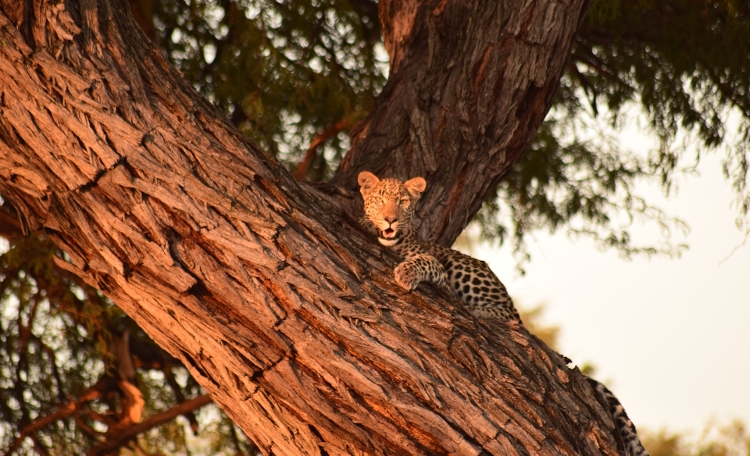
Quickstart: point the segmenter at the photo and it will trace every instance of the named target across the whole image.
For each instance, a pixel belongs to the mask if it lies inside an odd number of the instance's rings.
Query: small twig
[[[106,454],[118,448],[137,435],[171,421],[176,417],[203,406],[213,401],[208,395],[202,395],[177,405],[165,411],[158,413],[139,423],[134,424],[126,428],[121,430],[116,434],[110,435],[106,441],[100,443],[91,449],[88,454],[90,456],[97,456]]]
[[[294,176],[297,181],[303,181],[316,156],[316,152],[318,147],[337,134],[341,131],[352,126],[353,122],[353,116],[349,116],[324,130],[313,139],[305,155],[296,170]]]
[[[585,55],[575,52],[572,54],[572,58],[576,59],[593,68],[601,75],[612,82],[628,88],[632,87],[629,84],[608,68],[606,62],[592,53],[590,49],[582,49],[587,54]]]
[[[747,243],[748,237],[750,237],[750,231],[746,231],[742,242],[734,247],[726,257],[719,262],[717,266],[719,267],[731,257],[738,249],[742,247]]]
[[[168,384],[173,391],[175,395],[176,402],[179,403],[185,402],[185,397],[179,385],[176,380],[170,367],[165,366],[161,369],[166,379]],[[183,415],[188,421],[194,436],[197,436],[198,432],[198,423],[195,414],[191,411],[190,411]]]
[[[31,436],[34,445],[34,449],[42,456],[48,456],[49,454],[43,444],[41,443],[36,435]]]
[[[101,437],[103,433],[98,431],[84,421],[82,417],[83,413],[78,413],[73,417],[76,423],[83,432],[93,439],[97,439]]]
[[[47,416],[39,419],[22,429],[18,438],[13,443],[5,454],[5,456],[10,456],[16,451],[25,438],[54,422],[68,417],[76,413],[80,406],[100,396],[100,391],[94,389],[90,389],[83,394],[77,401],[62,405],[58,410]]]

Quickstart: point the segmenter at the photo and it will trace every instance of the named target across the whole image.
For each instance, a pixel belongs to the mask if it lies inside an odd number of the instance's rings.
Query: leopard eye
[[[410,202],[411,201],[407,198],[401,198],[400,203],[400,204],[405,206],[409,204]]]

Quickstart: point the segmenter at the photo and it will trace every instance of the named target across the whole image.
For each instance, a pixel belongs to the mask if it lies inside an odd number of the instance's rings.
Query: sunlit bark
[[[357,227],[351,212],[336,205],[354,193],[349,178],[362,167],[427,175],[431,183],[424,210],[431,222],[443,222],[427,234],[446,240],[459,230],[482,196],[523,150],[543,115],[554,88],[575,27],[585,8],[584,2],[500,2],[496,14],[460,2],[383,3],[385,23],[415,13],[412,27],[385,35],[402,47],[391,80],[375,112],[359,131],[353,154],[339,175],[341,199],[330,199],[298,183],[278,164],[239,134],[215,109],[193,91],[135,25],[125,2],[80,0],[61,3],[0,1],[0,193],[18,209],[25,228],[44,231],[70,256],[57,262],[111,297],[160,345],[181,361],[214,399],[266,454],[618,454],[610,420],[579,373],[568,369],[559,356],[517,326],[486,327],[470,316],[456,300],[426,285],[413,294],[402,291],[392,280],[393,259]],[[433,37],[458,34],[454,52],[483,57],[477,61],[452,59]],[[429,58],[419,90],[410,89],[406,71],[418,71],[419,58]],[[392,119],[393,146],[383,117],[393,102],[411,114]],[[470,84],[438,85],[457,67]],[[392,159],[396,165],[376,167],[369,156]],[[503,74],[516,74],[520,85],[499,82]],[[451,28],[454,15],[464,15],[461,30]],[[462,138],[459,143],[440,141],[447,137]]]
[[[418,211],[425,222],[422,230],[425,238],[450,246],[502,177],[519,160],[550,107],[559,80],[568,61],[574,35],[590,1],[581,0],[570,3],[513,0],[480,2],[397,0],[379,1],[381,23],[386,46],[391,56],[392,74],[371,115],[351,132],[353,145],[333,181],[347,188],[356,188],[356,173],[364,168],[380,175],[397,176],[404,179],[419,175],[426,178],[429,184]]]

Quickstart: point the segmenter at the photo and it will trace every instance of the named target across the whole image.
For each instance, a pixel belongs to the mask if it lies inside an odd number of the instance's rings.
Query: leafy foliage
[[[58,275],[49,267],[52,245],[35,237],[30,237],[13,244],[9,250],[0,257],[0,309],[3,318],[0,322],[0,406],[3,412],[3,447],[9,446],[15,430],[24,428],[37,418],[52,413],[58,404],[68,402],[68,395],[80,393],[87,385],[95,383],[97,374],[104,370],[104,362],[95,354],[106,344],[97,328],[98,314],[108,311],[100,305],[103,298],[94,290],[81,288]],[[47,442],[47,446],[54,446],[73,454],[83,452],[84,448],[78,445],[93,443],[76,427],[56,425],[47,432],[37,437]],[[92,299],[80,299],[79,294],[89,294]],[[54,300],[56,305],[51,305],[49,300]]]
[[[635,189],[639,183],[658,182],[668,194],[681,163],[687,161],[688,144],[697,152],[692,167],[698,163],[701,152],[725,149],[724,173],[737,194],[737,227],[748,234],[750,195],[747,185],[750,148],[750,4],[741,1],[707,2],[692,0],[670,2],[598,0],[591,8],[575,42],[573,54],[552,109],[523,159],[498,187],[499,200],[487,202],[478,217],[486,237],[501,240],[511,231],[516,249],[525,259],[524,239],[535,230],[567,228],[571,233],[592,236],[602,247],[615,248],[626,257],[636,253],[677,255],[686,247],[669,243],[670,232],[686,229],[681,221],[670,217],[637,196]],[[659,140],[659,147],[647,153],[634,154],[622,149],[615,138],[605,133],[594,139],[585,135],[603,121],[616,130],[632,119],[634,108],[647,119],[650,131]],[[665,235],[661,245],[634,246],[626,228],[637,219],[656,221]],[[498,212],[510,213],[498,222]]]
[[[687,232],[687,227],[681,220],[670,217],[634,192],[638,184],[654,176],[657,168],[646,159],[619,149],[616,141],[603,134],[593,141],[578,136],[579,130],[596,131],[595,126],[580,127],[576,118],[558,117],[553,114],[545,122],[537,133],[532,146],[518,165],[498,186],[498,198],[487,202],[477,217],[485,238],[501,240],[510,233],[521,264],[529,258],[525,248],[525,239],[536,230],[545,229],[552,233],[565,227],[572,234],[592,237],[601,248],[615,248],[626,258],[636,254],[653,255],[657,254],[678,255],[687,247],[682,244],[674,245],[668,241],[673,231]],[[628,229],[633,223],[646,221],[657,223],[664,235],[661,244],[640,246],[632,243]],[[568,142],[561,140],[562,131],[572,132],[575,136]]]
[[[226,112],[234,124],[264,149],[292,167],[298,164],[304,151],[318,133],[343,121],[349,127],[366,115],[372,107],[375,96],[385,83],[384,70],[386,62],[377,60],[377,48],[382,49],[376,3],[368,1],[326,0],[304,0],[285,2],[256,0],[218,1],[195,0],[190,2],[154,2],[153,19],[155,38],[172,62],[198,90]],[[348,139],[344,134],[331,136],[326,155],[320,155],[309,175],[313,181],[327,178],[348,147]]]

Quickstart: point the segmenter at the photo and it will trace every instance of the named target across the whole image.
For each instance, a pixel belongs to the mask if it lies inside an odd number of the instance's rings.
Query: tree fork
[[[423,175],[429,184],[420,204],[420,218],[424,220],[423,237],[450,246],[503,176],[519,159],[528,146],[552,103],[553,97],[570,56],[574,37],[591,0],[576,0],[567,4],[557,2],[508,0],[497,2],[479,2],[399,0],[381,0],[379,14],[386,47],[391,57],[391,75],[371,114],[351,131],[352,146],[333,181],[347,188],[355,188],[357,172],[366,168],[380,176],[407,178]]]
[[[183,362],[209,394],[266,454],[619,454],[611,420],[579,373],[568,369],[562,358],[517,326],[488,327],[472,318],[454,298],[425,285],[412,294],[403,291],[392,281],[393,260],[338,207],[298,183],[273,160],[237,132],[217,110],[196,94],[138,29],[124,0],[71,0],[63,3],[0,1],[0,193],[17,208],[27,229],[44,231],[69,255],[57,263],[107,294],[161,346]],[[550,55],[530,65],[524,76],[533,82],[515,107],[491,118],[512,117],[512,140],[490,150],[477,147],[464,154],[460,174],[427,173],[436,188],[465,188],[467,173],[475,172],[477,162],[495,163],[507,144],[527,144],[536,126],[519,120],[529,108],[542,120],[537,100],[553,92],[556,81],[543,86],[538,66],[554,59]],[[383,100],[357,137],[355,153],[338,176],[345,181],[369,161],[359,161],[386,141],[373,122],[388,105]],[[538,1],[518,17],[531,24],[541,14],[555,32],[553,12],[579,20],[584,11],[581,2],[566,6]],[[459,132],[467,143],[498,127],[445,115],[438,125],[441,130]],[[421,154],[432,140],[430,121],[414,109],[411,142],[421,141]],[[391,147],[388,157],[400,164],[418,159],[417,150]],[[505,168],[496,166],[471,178],[487,189]],[[432,18],[458,11],[457,3],[445,1],[430,8]],[[483,90],[490,65],[478,65],[477,99],[492,94]],[[394,78],[411,67],[414,51],[407,46]],[[414,30],[441,30],[422,23],[426,7],[418,6]],[[408,170],[418,172],[433,166],[430,157]],[[509,47],[502,56],[526,52],[528,46]],[[392,82],[382,98],[392,100],[397,88]],[[551,40],[562,43],[573,38],[571,30]],[[445,228],[456,224],[443,210]],[[449,165],[435,153],[435,167]],[[499,30],[514,26],[506,21],[495,24]],[[415,95],[409,100],[419,107],[423,99]]]

